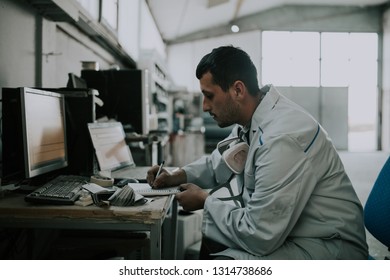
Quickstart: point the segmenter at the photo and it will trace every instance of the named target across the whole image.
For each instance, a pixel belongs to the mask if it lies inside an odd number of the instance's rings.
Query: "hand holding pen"
[[[160,188],[178,186],[182,184],[187,182],[186,174],[184,170],[180,168],[176,168],[170,172],[170,171],[165,169],[164,166],[165,162],[164,161],[159,165],[155,165],[150,168],[147,172],[146,179],[148,184],[154,188]]]
[[[158,171],[156,175],[156,178],[160,175],[162,170],[165,163],[165,161],[162,161],[159,167]]]
[[[165,186],[164,179],[161,181],[161,179],[159,180],[156,179],[162,174],[164,170],[163,169],[165,162],[166,161],[162,161],[159,166],[156,165],[151,168],[147,173],[147,182],[154,188],[158,188],[163,186],[164,184]],[[157,173],[156,171],[157,169]],[[164,177],[163,175],[162,177]],[[159,182],[160,180],[161,182]]]

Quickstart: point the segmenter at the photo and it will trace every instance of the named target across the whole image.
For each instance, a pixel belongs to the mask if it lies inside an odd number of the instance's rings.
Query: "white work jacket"
[[[287,239],[302,238],[314,238],[327,239],[336,236],[361,249],[361,252],[367,252],[362,206],[345,171],[342,163],[330,139],[319,123],[299,106],[280,94],[272,85],[269,91],[257,108],[251,120],[250,133],[250,147],[244,170],[237,178],[243,189],[244,207],[238,207],[220,200],[210,195],[205,202],[202,229],[204,236],[230,247],[223,254],[238,259],[254,258],[268,255],[279,249]],[[232,173],[223,161],[217,149],[212,154],[204,157],[184,167],[188,181],[196,184],[203,188],[212,188],[226,181]],[[237,124],[229,137],[237,136],[239,128]]]

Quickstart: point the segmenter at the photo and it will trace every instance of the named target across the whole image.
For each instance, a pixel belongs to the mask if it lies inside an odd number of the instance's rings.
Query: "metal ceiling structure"
[[[280,21],[283,21],[283,15],[287,7],[294,9],[294,15],[297,19],[310,17],[323,16],[329,16],[333,13],[349,13],[368,8],[376,7],[390,2],[387,0],[148,0],[146,1],[159,29],[164,41],[168,44],[171,44],[231,33],[231,24],[237,24],[242,31],[261,29],[260,23],[264,25],[264,17],[268,14],[276,15],[275,10],[282,10],[282,12],[277,14]],[[292,17],[290,13],[287,17]]]

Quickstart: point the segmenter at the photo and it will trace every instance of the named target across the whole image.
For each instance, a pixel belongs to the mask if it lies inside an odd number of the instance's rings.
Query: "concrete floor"
[[[340,156],[344,164],[346,171],[352,182],[357,194],[363,205],[365,205],[365,203],[372,187],[382,167],[389,156],[389,153],[381,152],[339,152]],[[378,241],[367,231],[367,241],[369,248],[370,255],[376,259],[383,259],[390,254],[386,247]]]

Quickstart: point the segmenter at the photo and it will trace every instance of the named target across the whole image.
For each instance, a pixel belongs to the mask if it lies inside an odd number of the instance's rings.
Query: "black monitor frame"
[[[3,178],[15,178],[22,179],[31,178],[64,168],[68,165],[66,129],[65,104],[64,96],[55,92],[47,91],[26,87],[18,88],[3,88],[2,92],[3,104],[3,118],[2,122],[3,128],[2,140],[3,144]],[[33,124],[31,121],[31,117],[38,113],[42,115]],[[32,135],[28,133],[35,133],[42,132],[42,134]],[[33,150],[33,143],[34,145],[39,150]],[[30,128],[35,125],[38,126],[35,128]],[[49,114],[53,112],[56,116]],[[50,106],[45,109],[45,105]],[[41,141],[37,140],[41,136]]]

